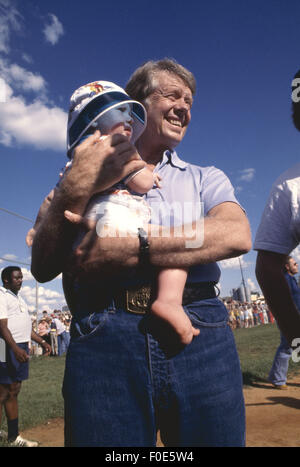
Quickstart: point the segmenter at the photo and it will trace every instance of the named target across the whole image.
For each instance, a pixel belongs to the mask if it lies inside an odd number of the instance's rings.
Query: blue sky
[[[178,147],[178,154],[186,161],[204,166],[213,165],[225,171],[235,187],[238,199],[247,211],[254,237],[272,183],[285,169],[299,162],[300,148],[300,136],[291,123],[291,80],[300,66],[300,3],[296,0],[209,0],[152,0],[103,2],[98,0],[42,0],[0,0],[0,155],[1,165],[0,184],[1,196],[0,207],[17,213],[29,219],[34,219],[40,203],[56,182],[60,170],[66,162],[65,148],[66,120],[69,97],[78,86],[94,80],[109,80],[123,86],[136,67],[146,60],[172,57],[192,71],[197,79],[197,92],[192,111],[192,121],[184,140]],[[25,243],[25,235],[31,223],[0,210],[0,257],[11,259],[10,263],[2,260],[0,267],[19,262],[30,263],[30,252]],[[64,302],[59,278],[40,287],[39,307],[59,308]],[[221,287],[223,296],[242,283],[237,259],[221,263],[222,272]],[[253,290],[258,288],[254,272],[256,252],[251,252],[242,258],[245,279]],[[23,292],[33,310],[35,301],[35,284],[30,275],[28,266],[24,265],[24,281]]]

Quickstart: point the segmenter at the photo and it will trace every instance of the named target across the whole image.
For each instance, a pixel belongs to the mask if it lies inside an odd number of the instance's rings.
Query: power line
[[[1,210],[9,214],[17,217],[27,221],[33,224],[34,222],[30,219],[26,217],[12,211],[6,210],[8,209],[2,208],[0,206],[0,210]],[[0,260],[3,260],[7,262],[21,264],[19,265],[29,266],[30,268],[31,264],[23,262],[21,262],[17,260],[13,260],[2,257],[0,257]],[[36,313],[38,317],[39,306],[38,305],[38,293],[39,291],[38,286],[39,288],[38,283],[35,279],[36,289]]]
[[[1,210],[5,212],[20,218],[28,221],[32,223],[34,222],[32,220],[25,217],[19,214],[0,207],[0,211]],[[0,257],[0,259],[9,262],[13,262],[24,265],[28,266],[32,266],[28,263],[26,263],[15,260],[11,260],[3,257]]]
[[[0,257],[0,260],[5,260],[3,261],[14,263],[12,262],[17,263],[22,265],[31,266],[29,263],[20,262],[20,261],[12,259],[8,259],[3,257]]]
[[[27,221],[31,223],[32,223],[34,222],[30,219],[19,214],[12,211],[10,211],[4,208],[0,208],[0,210],[1,210],[5,212],[20,218]]]

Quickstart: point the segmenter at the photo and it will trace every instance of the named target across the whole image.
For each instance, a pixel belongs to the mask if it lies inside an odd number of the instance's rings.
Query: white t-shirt
[[[289,254],[300,242],[300,163],[282,174],[274,183],[262,216],[261,222],[257,231],[254,246],[254,250],[265,250],[283,254]]]
[[[58,335],[62,334],[65,330],[65,326],[60,319],[56,318],[53,319],[53,320],[56,326],[57,332]]]
[[[29,342],[31,338],[31,332],[32,328],[31,319],[29,314],[27,305],[23,299],[20,295],[16,295],[11,291],[3,287],[0,287],[0,319],[8,319],[8,328],[12,335],[12,336],[16,343],[20,343]]]

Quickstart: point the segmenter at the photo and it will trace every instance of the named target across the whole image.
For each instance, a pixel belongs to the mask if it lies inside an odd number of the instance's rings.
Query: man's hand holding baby
[[[113,185],[129,174],[144,167],[146,163],[141,160],[136,148],[132,145],[124,135],[118,134],[110,135],[104,138],[100,138],[100,131],[96,129],[96,132],[85,140],[74,150],[72,166],[68,172],[62,184],[66,183],[70,183],[76,188],[76,192],[85,193],[88,200],[93,195],[106,189]]]

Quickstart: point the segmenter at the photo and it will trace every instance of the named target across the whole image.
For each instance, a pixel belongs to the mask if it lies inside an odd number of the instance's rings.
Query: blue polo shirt
[[[155,187],[148,192],[144,197],[152,209],[151,218],[151,222],[155,224],[177,226],[190,223],[195,220],[207,215],[212,208],[224,202],[233,202],[239,204],[235,196],[233,187],[227,176],[220,170],[213,166],[207,167],[202,167],[187,163],[180,159],[175,151],[166,151],[163,156],[162,160],[156,165],[154,172],[157,172],[161,177],[162,188]],[[220,269],[216,262],[210,264],[194,266],[190,268],[187,282],[204,282],[211,281],[218,282],[220,278]]]
[[[293,300],[300,314],[300,289],[295,278],[286,272],[284,274],[289,286]]]

